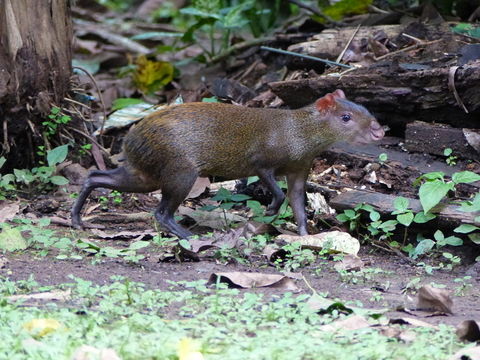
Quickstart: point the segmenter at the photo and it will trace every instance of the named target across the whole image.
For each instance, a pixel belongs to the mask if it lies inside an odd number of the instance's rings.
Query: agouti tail
[[[72,225],[78,228],[82,226],[80,212],[87,197],[93,189],[101,187],[127,192],[148,192],[161,189],[162,199],[155,213],[156,220],[168,231],[182,238],[193,235],[174,221],[174,213],[186,197],[198,176],[219,176],[232,179],[256,175],[261,179],[273,194],[273,200],[267,210],[267,214],[275,214],[279,209],[285,197],[275,180],[276,175],[285,175],[287,179],[289,200],[297,222],[299,235],[307,234],[304,194],[305,183],[313,159],[335,142],[343,141],[365,143],[381,139],[384,135],[383,129],[375,119],[364,107],[347,100],[340,89],[319,99],[312,105],[296,110],[268,109],[249,108],[219,103],[192,103],[174,106],[150,114],[129,131],[124,140],[125,165],[116,169],[104,171],[91,171],[72,210]]]

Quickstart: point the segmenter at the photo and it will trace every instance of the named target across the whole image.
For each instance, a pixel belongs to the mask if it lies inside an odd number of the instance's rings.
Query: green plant
[[[121,249],[109,246],[103,247],[93,243],[79,239],[76,246],[80,249],[84,251],[95,255],[98,261],[101,257],[118,258],[122,258],[132,263],[137,263],[141,260],[145,258],[145,256],[137,253],[137,250],[141,249],[150,245],[150,242],[146,241],[137,241],[133,242],[126,248]]]
[[[378,160],[380,164],[384,164],[388,159],[388,155],[386,153],[382,153],[378,156]]]
[[[472,278],[471,276],[465,276],[462,278],[458,278],[454,279],[454,282],[461,284],[455,289],[454,295],[457,296],[465,296],[467,292],[468,292],[473,288],[473,284],[470,282]]]
[[[469,171],[463,171],[452,174],[451,181],[446,181],[444,172],[433,172],[425,174],[415,180],[414,185],[420,185],[419,192],[419,198],[425,214],[426,214],[435,206],[451,191],[455,190],[456,185],[463,183],[470,183],[480,181],[480,175]]]
[[[71,121],[71,117],[67,115],[62,114],[60,108],[56,107],[52,107],[50,114],[48,116],[48,120],[41,122],[45,129],[44,133],[47,137],[51,137],[57,133],[59,126],[69,123]]]
[[[316,261],[316,257],[313,251],[309,249],[302,249],[302,246],[300,242],[292,242],[281,247],[286,253],[285,259],[280,259],[280,258],[275,261],[275,265],[279,268],[283,268],[284,271],[294,272],[301,268],[309,265]]]
[[[282,6],[282,0],[267,1],[265,0],[260,1],[246,0],[242,1],[200,0],[194,0],[191,7],[184,8],[180,10],[180,14],[187,16],[193,17],[195,21],[185,32],[181,40],[186,43],[195,43],[203,49],[205,54],[210,58],[212,58],[220,53],[225,52],[231,45],[233,34],[237,34],[248,26],[252,35],[257,38],[271,29],[285,17],[291,13],[291,8]],[[203,35],[207,37],[209,41],[209,46],[204,46],[198,35]],[[219,41],[217,30],[219,30],[221,38]]]
[[[451,148],[447,148],[445,149],[444,150],[444,156],[446,156],[446,162],[449,166],[453,166],[456,165],[458,158],[457,156],[453,155],[453,151]]]
[[[340,276],[340,281],[351,284],[364,284],[373,281],[377,275],[382,274],[387,274],[392,273],[379,268],[366,268],[356,271],[337,270]]]
[[[92,144],[83,144],[85,145],[81,145],[79,150],[79,154],[82,156],[89,154],[91,149],[92,149]]]
[[[480,227],[470,224],[463,224],[454,229],[454,232],[464,234],[468,234],[468,238],[473,242],[478,245],[480,245]],[[464,201],[460,202],[461,208],[460,206],[460,211],[467,212],[480,212],[480,192],[478,192],[474,195],[473,200]],[[475,217],[475,222],[480,223],[480,215]],[[480,261],[480,255],[477,259],[477,261]]]

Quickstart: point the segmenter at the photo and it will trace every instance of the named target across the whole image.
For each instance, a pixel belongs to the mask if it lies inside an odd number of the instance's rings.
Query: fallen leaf
[[[26,241],[23,237],[20,230],[17,228],[13,228],[5,224],[2,227],[2,232],[0,232],[0,249],[2,250],[11,251],[22,250],[26,249],[28,245]]]
[[[122,360],[117,354],[114,349],[104,349],[106,348],[99,349],[89,345],[81,345],[75,352],[71,360],[90,360],[94,359],[99,360]]]
[[[188,198],[196,198],[206,191],[205,190],[209,187],[211,183],[208,177],[198,177],[195,182],[187,197]]]
[[[216,209],[209,211],[194,210],[190,208],[184,206],[180,206],[178,210],[179,214],[188,216],[195,220],[199,226],[209,227],[210,228],[219,230],[223,229],[233,223],[246,223],[247,219],[246,218],[229,212],[225,212],[221,209]]]
[[[202,360],[204,359],[203,355],[200,351],[200,345],[198,341],[190,338],[184,338],[179,341],[177,352],[179,360]]]
[[[1,200],[0,203],[0,223],[2,223],[8,221],[12,219],[16,216],[19,211],[20,205],[19,207],[19,202],[8,202],[4,200]]]
[[[291,279],[283,275],[273,274],[252,273],[246,272],[232,272],[228,273],[214,273],[210,276],[209,283],[215,283],[219,277],[221,281],[226,281],[228,283],[244,288],[248,288],[271,287],[289,291],[298,291],[298,288]]]
[[[306,193],[309,206],[315,211],[315,214],[332,214],[332,209],[328,204],[323,195],[317,192],[315,193],[308,193],[309,192]]]
[[[426,310],[440,311],[445,313],[452,314],[452,310],[453,302],[450,296],[448,291],[444,289],[435,288],[430,285],[424,285],[419,289],[417,297],[417,305],[419,309]]]
[[[364,268],[364,263],[358,256],[350,254],[346,254],[343,259],[335,264],[334,267],[337,271],[342,271],[340,270],[349,271],[358,271]]]
[[[273,244],[267,244],[261,253],[267,258],[269,262],[273,263],[277,261],[278,260],[285,260],[287,255],[287,251],[283,249],[278,246],[279,245]]]
[[[334,323],[321,326],[320,329],[323,331],[335,332],[341,330],[351,331],[369,327],[370,325],[368,321],[362,316],[358,315],[353,315],[345,319],[332,322]]]
[[[289,243],[298,242],[304,247],[316,250],[328,249],[335,252],[344,252],[342,253],[357,255],[360,248],[360,245],[358,240],[345,232],[337,231],[331,231],[313,235],[298,236],[286,235],[279,235],[277,238],[285,241]]]
[[[7,299],[12,301],[21,300],[31,300],[62,301],[66,301],[70,299],[71,291],[67,290],[65,291],[56,291],[39,293],[29,294],[16,295],[8,296]]]
[[[472,320],[465,320],[458,325],[456,331],[457,336],[463,341],[475,342],[480,340],[480,323],[476,321]]]
[[[477,347],[474,347],[462,349],[456,352],[453,356],[448,359],[451,360],[480,360],[480,346],[475,346]]]
[[[63,325],[55,319],[47,318],[40,318],[38,319],[34,319],[24,324],[23,323],[23,328],[27,331],[33,335],[37,336],[42,337],[59,329]]]

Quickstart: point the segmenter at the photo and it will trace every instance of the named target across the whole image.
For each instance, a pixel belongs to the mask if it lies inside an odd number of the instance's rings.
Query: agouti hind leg
[[[307,235],[307,218],[305,208],[305,187],[306,181],[308,174],[308,168],[307,171],[296,173],[292,173],[287,175],[288,194],[290,205],[293,211],[295,219],[297,223],[298,231],[299,235]]]
[[[162,186],[162,197],[159,205],[155,213],[155,217],[159,224],[167,230],[180,238],[187,238],[193,235],[192,233],[175,222],[174,215],[180,204],[184,201],[191,189],[198,175],[195,171],[186,170],[181,173],[175,172],[169,182],[165,182],[164,186]],[[166,173],[170,173],[168,170]]]
[[[285,199],[285,196],[283,192],[279,187],[276,182],[273,169],[258,169],[257,173],[259,177],[262,181],[265,184],[272,194],[272,201],[269,205],[265,214],[269,216],[277,214],[282,204]]]
[[[90,172],[72,209],[71,215],[72,219],[72,226],[76,228],[81,228],[82,226],[80,215],[81,210],[87,198],[94,189],[99,188],[105,188],[125,192],[148,192],[156,190],[159,188],[158,184],[142,182],[141,178],[137,174],[133,174],[130,170],[125,167],[120,167],[115,169],[103,171],[98,170]]]

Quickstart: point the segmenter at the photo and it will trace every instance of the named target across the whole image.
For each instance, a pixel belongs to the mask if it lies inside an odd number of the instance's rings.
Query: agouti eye
[[[347,122],[351,120],[351,115],[349,114],[345,114],[341,115],[342,120],[345,122]]]

